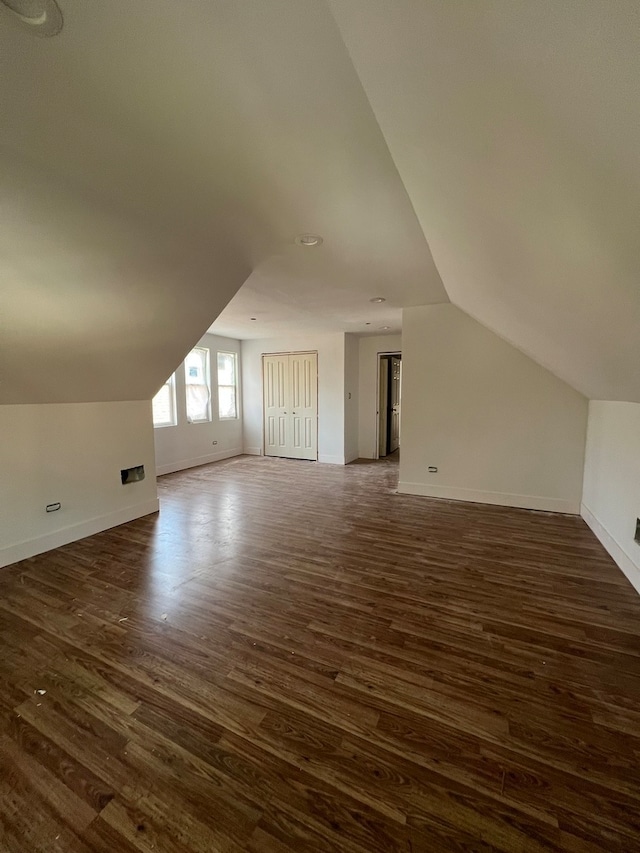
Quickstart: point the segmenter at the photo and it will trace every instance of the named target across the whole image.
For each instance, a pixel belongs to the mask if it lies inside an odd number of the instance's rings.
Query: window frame
[[[160,429],[168,427],[173,427],[177,426],[176,382],[176,375],[174,371],[158,390],[152,399],[152,416],[154,429]],[[156,423],[153,411],[153,401],[166,385],[169,387],[169,395],[171,415],[171,420],[164,422]]]
[[[190,351],[183,361],[185,390],[185,410],[186,420],[188,424],[212,423],[212,393],[211,380],[210,357],[211,352],[208,347],[200,346],[195,346]],[[188,373],[187,360],[192,353],[197,351],[205,353],[204,362],[204,384],[207,390],[208,399],[207,402],[207,415],[203,418],[191,418],[189,415],[188,400],[188,386],[196,384],[188,382]]]
[[[223,421],[239,420],[240,417],[238,396],[239,392],[238,369],[238,353],[226,350],[217,350],[216,353],[218,413],[218,420]],[[234,393],[235,413],[233,416],[223,416],[220,412],[220,388],[233,388]],[[219,355],[230,356],[233,358],[234,369],[233,372],[234,384],[232,385],[220,382]]]

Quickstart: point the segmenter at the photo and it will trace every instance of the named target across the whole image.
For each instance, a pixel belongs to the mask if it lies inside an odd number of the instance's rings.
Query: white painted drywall
[[[344,440],[345,464],[359,458],[359,442],[358,438],[359,428],[359,339],[356,335],[347,333],[345,337],[345,353],[344,414]]]
[[[485,0],[481,2],[449,2],[445,0],[329,0],[329,5],[423,229],[450,300],[592,399],[640,401],[640,253],[638,249],[638,215],[640,176],[640,129],[637,82],[640,78],[639,0]]]
[[[345,461],[344,440],[344,370],[345,333],[284,337],[241,341],[242,365],[244,432],[244,453],[260,455],[263,451],[262,355],[268,353],[302,351],[318,351],[318,461],[343,465]]]
[[[155,511],[158,507],[156,486],[151,405],[149,401],[102,403],[15,405],[0,405],[0,566],[12,563]],[[145,481],[122,485],[120,470],[143,464],[145,468]],[[58,501],[63,505],[59,511],[46,514],[45,505]]]
[[[402,429],[399,490],[407,493],[574,513],[580,510],[588,404],[585,397],[453,305],[442,305],[404,309],[402,345],[403,358]],[[428,466],[437,466],[439,473],[428,473]]]
[[[238,393],[239,418],[235,420],[220,420],[218,416],[217,377],[217,351],[238,353],[238,371],[240,380],[240,341],[228,338],[205,334],[196,346],[207,348],[210,352],[211,387],[212,393],[211,407],[212,421],[207,423],[188,423],[186,412],[184,362],[176,370],[176,391],[177,425],[155,429],[156,468],[158,475],[164,474],[231,457],[242,453],[243,440],[242,433],[242,394],[240,385]]]
[[[583,492],[582,515],[610,554],[624,572],[636,589],[640,593],[640,546],[634,540],[636,521],[640,516],[640,403],[590,401]]]
[[[377,420],[378,398],[378,354],[382,352],[402,352],[402,339],[401,335],[361,337],[359,345],[359,457],[364,458],[377,458]]]

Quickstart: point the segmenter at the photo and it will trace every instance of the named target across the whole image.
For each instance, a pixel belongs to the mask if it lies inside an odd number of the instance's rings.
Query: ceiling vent
[[[10,14],[13,20],[25,29],[40,37],[49,37],[59,33],[63,25],[63,18],[59,8],[54,0],[0,0],[0,11]]]

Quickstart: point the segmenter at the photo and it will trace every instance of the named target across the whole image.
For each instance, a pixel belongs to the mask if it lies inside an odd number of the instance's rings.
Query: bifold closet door
[[[312,460],[317,460],[317,353],[295,353],[289,354],[289,366],[291,397],[292,439],[291,457]]]
[[[306,353],[289,353],[263,356],[264,386],[264,455],[317,460],[317,352]]]
[[[289,358],[287,354],[281,355],[263,356],[264,419],[264,449],[265,455],[279,456],[287,456],[286,451],[291,442],[290,432],[291,428],[288,417],[288,388]]]

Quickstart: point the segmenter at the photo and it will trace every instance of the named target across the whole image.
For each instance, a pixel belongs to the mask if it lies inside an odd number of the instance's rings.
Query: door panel
[[[264,415],[265,455],[317,460],[317,353],[290,353],[263,357],[264,373]]]
[[[287,379],[286,373],[287,369],[287,364],[283,360],[279,359],[277,363],[277,401],[276,405],[280,408],[286,407],[286,401]]]
[[[278,419],[278,442],[277,446],[282,449],[286,448],[287,444],[287,418],[280,416]]]
[[[389,365],[387,357],[379,357],[379,388],[378,411],[378,457],[386,457],[388,450],[388,419]]]
[[[299,360],[294,360],[290,358],[291,382],[291,404],[294,408],[300,405],[300,394],[301,390],[300,373],[300,364]]]
[[[293,353],[288,356],[290,361],[292,416],[294,441],[291,455],[295,458],[309,459],[313,460],[317,459],[317,353]]]
[[[285,455],[284,451],[290,442],[289,432],[290,428],[286,406],[288,390],[287,386],[288,374],[288,356],[263,356],[264,396],[264,428],[265,455]]]
[[[307,409],[314,409],[314,398],[317,398],[317,376],[315,375],[317,371],[317,356],[312,359],[306,359],[304,363],[304,407]]]
[[[389,440],[389,452],[391,453],[398,449],[400,445],[400,427],[401,405],[401,359],[394,356],[390,360],[390,382],[389,397],[390,417]]]

